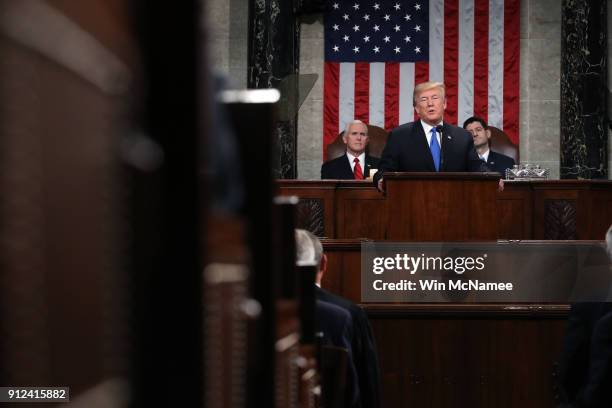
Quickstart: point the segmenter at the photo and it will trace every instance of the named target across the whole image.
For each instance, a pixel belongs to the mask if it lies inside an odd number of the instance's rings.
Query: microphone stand
[[[436,127],[436,131],[440,134],[440,169],[439,167],[440,172],[443,170],[444,166],[444,147],[443,149],[444,143],[443,125],[439,125]]]

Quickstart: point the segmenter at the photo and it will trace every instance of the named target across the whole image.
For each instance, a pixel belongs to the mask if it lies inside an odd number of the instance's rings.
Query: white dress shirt
[[[490,151],[488,148],[487,151],[483,154],[478,154],[478,155],[480,159],[485,161],[486,163],[488,160],[488,158]]]
[[[360,160],[359,161],[360,165],[365,178],[365,152],[356,157]],[[351,171],[354,173],[355,162],[354,161],[355,156],[352,155],[347,152],[346,154],[348,158],[351,167]]]
[[[420,123],[421,123],[425,133],[427,140],[428,147],[429,146],[431,146],[431,132],[432,128],[443,125],[442,121],[434,126],[432,126],[428,124],[421,120]],[[440,132],[436,132],[438,143],[440,147],[441,145],[441,140],[442,134],[441,136]]]

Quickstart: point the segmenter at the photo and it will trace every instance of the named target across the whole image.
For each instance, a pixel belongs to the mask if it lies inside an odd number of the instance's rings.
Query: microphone
[[[443,127],[442,125],[438,125],[437,127],[436,125],[436,130],[440,135],[440,170],[441,172],[444,167],[444,151],[443,147],[444,143],[443,131]]]

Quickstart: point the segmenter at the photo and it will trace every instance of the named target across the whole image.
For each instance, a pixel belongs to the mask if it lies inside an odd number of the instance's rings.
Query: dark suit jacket
[[[360,407],[360,398],[359,383],[357,373],[355,366],[351,339],[354,337],[354,326],[349,312],[334,304],[317,299],[315,303],[315,318],[316,330],[323,333],[323,343],[328,344],[346,349],[348,353],[347,382],[347,387],[345,397],[345,406],[352,408]]]
[[[349,161],[348,157],[345,153],[344,155],[324,163],[321,168],[321,179],[354,179],[354,174],[351,169],[351,165]],[[364,172],[364,176],[365,178],[369,177],[369,172],[370,168],[378,169],[379,161],[380,159],[366,154],[365,159],[366,164]]]
[[[505,176],[505,169],[514,167],[515,161],[510,157],[490,150],[488,158],[486,163],[488,168],[492,171],[498,172],[503,176]]]
[[[426,136],[420,121],[416,121],[399,126],[390,132],[382,155],[377,173],[374,177],[375,186],[384,172],[436,172],[435,167]],[[475,151],[471,135],[466,130],[447,124],[443,125],[442,139],[441,164],[440,171],[449,172],[486,171],[488,170]]]
[[[610,387],[612,376],[612,303],[578,303],[572,305],[568,320],[559,370],[559,383],[562,399],[566,407],[609,407],[612,399]]]
[[[359,307],[348,300],[338,296],[318,287],[315,287],[315,295],[316,299],[334,304],[349,312],[353,321],[354,335],[351,341],[354,361],[358,376],[362,407],[365,408],[376,408],[380,407],[380,377],[376,343],[366,313]]]

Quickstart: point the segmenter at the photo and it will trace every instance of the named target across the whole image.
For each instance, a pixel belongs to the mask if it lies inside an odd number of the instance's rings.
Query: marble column
[[[277,155],[275,174],[278,178],[295,178],[297,171],[296,143],[297,127],[296,109],[285,109],[292,101],[291,94],[297,95],[297,76],[299,69],[299,25],[297,21],[297,11],[294,1],[280,0],[250,0],[248,70],[248,88],[281,88],[284,107],[281,113],[276,127]]]
[[[607,139],[607,40],[607,0],[564,0],[562,8],[561,69],[561,161],[560,172],[561,178],[570,179],[582,178],[587,179],[608,177],[607,156],[608,152]]]

